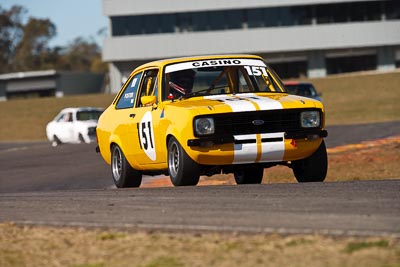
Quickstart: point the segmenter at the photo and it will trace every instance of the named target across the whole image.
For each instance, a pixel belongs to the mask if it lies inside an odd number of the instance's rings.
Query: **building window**
[[[159,16],[159,21],[160,25],[159,25],[161,34],[162,33],[168,33],[175,32],[176,22],[176,16],[172,14],[164,14]]]
[[[208,13],[206,12],[195,12],[192,17],[193,27],[193,31],[205,31],[210,30],[208,23]]]
[[[400,19],[400,1],[396,0],[392,0],[390,1],[384,2],[385,4],[385,15],[386,19],[391,20]]]
[[[273,14],[265,14],[265,9],[249,9],[251,10],[247,10],[248,28],[249,27],[250,28],[265,27],[265,20],[271,20]],[[271,21],[274,23],[276,23],[277,22],[276,18]],[[277,26],[275,25],[274,25],[272,26]]]
[[[214,11],[213,13],[212,11],[208,18],[209,26],[210,26],[210,30],[223,30],[227,27],[225,26],[227,22],[225,19],[225,13],[227,12],[221,11]]]
[[[231,10],[227,11],[224,11],[225,15],[225,21],[226,25],[225,28],[228,29],[238,29],[243,27],[244,18],[244,14],[243,10]]]
[[[296,61],[292,62],[286,62],[269,64],[275,71],[279,76],[280,78],[284,79],[297,78],[306,77],[307,75],[307,62],[305,61]]]
[[[149,34],[158,33],[159,31],[159,25],[160,25],[158,21],[159,16],[155,15],[145,15],[147,16],[143,16],[143,27],[145,31],[145,33]]]
[[[128,29],[128,25],[127,24],[128,18],[125,16],[121,16],[119,17],[113,17],[111,18],[112,24],[112,35],[115,36],[127,35],[131,33],[125,31],[129,30]]]
[[[179,30],[179,32],[185,32],[192,31],[192,27],[191,16],[189,13],[181,13],[177,14],[177,26]]]
[[[357,2],[353,3],[331,4],[318,5],[315,7],[316,13],[316,20],[318,24],[331,23],[352,22],[381,20],[381,15],[383,11],[382,2],[374,1],[369,2]]]
[[[383,11],[383,3],[381,2],[372,2],[366,5],[365,6],[365,19],[368,21],[374,21],[381,20]]]
[[[362,56],[350,56],[346,57],[326,58],[327,74],[336,74],[343,73],[360,71],[375,70],[377,66],[377,55],[364,55]]]

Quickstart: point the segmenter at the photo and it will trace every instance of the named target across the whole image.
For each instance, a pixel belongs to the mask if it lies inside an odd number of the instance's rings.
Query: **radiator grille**
[[[300,113],[304,111],[313,110],[318,110],[321,117],[321,111],[318,109],[285,109],[281,110],[242,112],[219,114],[214,115],[215,127],[215,134],[219,136],[251,134],[260,133],[287,132],[294,132],[304,130],[301,126],[300,121]]]

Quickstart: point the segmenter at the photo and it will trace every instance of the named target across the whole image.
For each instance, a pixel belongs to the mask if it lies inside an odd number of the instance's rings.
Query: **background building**
[[[105,74],[97,74],[85,72],[73,72],[50,70],[44,70],[42,71],[32,71],[4,74],[0,74],[0,100],[3,100],[19,98],[40,97],[54,96],[59,97],[66,95],[70,95],[94,93],[99,93],[103,91]]]
[[[109,17],[110,36],[105,39],[103,47],[103,60],[110,63],[111,92],[117,92],[124,80],[134,68],[142,63],[155,59],[203,54],[236,53],[251,53],[263,56],[282,78],[309,77],[321,77],[331,74],[368,70],[388,71],[400,66],[400,0],[394,0],[267,0],[135,0],[103,0],[103,13]]]

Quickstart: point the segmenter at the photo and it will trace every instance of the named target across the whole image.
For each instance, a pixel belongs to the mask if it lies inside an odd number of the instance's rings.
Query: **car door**
[[[137,132],[136,128],[132,126],[132,122],[135,116],[135,101],[140,83],[144,72],[139,72],[132,75],[126,82],[123,87],[121,92],[118,97],[115,104],[115,109],[112,116],[109,120],[114,130],[111,137],[112,142],[113,142],[120,146],[124,154],[132,166],[134,167],[138,164],[136,156],[139,147],[137,139]]]
[[[159,129],[160,120],[162,120],[162,109],[158,107],[159,85],[159,73],[158,69],[150,69],[145,71],[142,79],[133,111],[131,125],[132,129],[136,132],[136,136],[137,144],[134,144],[134,154],[137,161],[140,165],[154,164],[156,163],[165,162],[166,158],[164,146],[165,146],[165,136]],[[153,97],[154,102],[148,103],[142,102],[143,97],[149,97]]]
[[[61,142],[66,143],[72,142],[74,141],[73,120],[73,113],[71,112],[64,112],[57,120],[57,122],[54,128],[54,132],[55,134]]]

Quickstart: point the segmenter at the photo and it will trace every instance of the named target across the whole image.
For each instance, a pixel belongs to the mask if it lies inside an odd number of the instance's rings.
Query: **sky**
[[[66,46],[77,37],[93,38],[101,47],[105,36],[98,36],[98,32],[100,29],[108,27],[108,18],[102,14],[102,0],[0,0],[0,6],[4,9],[8,9],[14,5],[19,5],[25,7],[27,10],[27,14],[25,15],[25,19],[32,17],[43,19],[49,19],[56,27],[57,32],[56,36],[52,38],[49,44],[50,47],[59,46]]]

